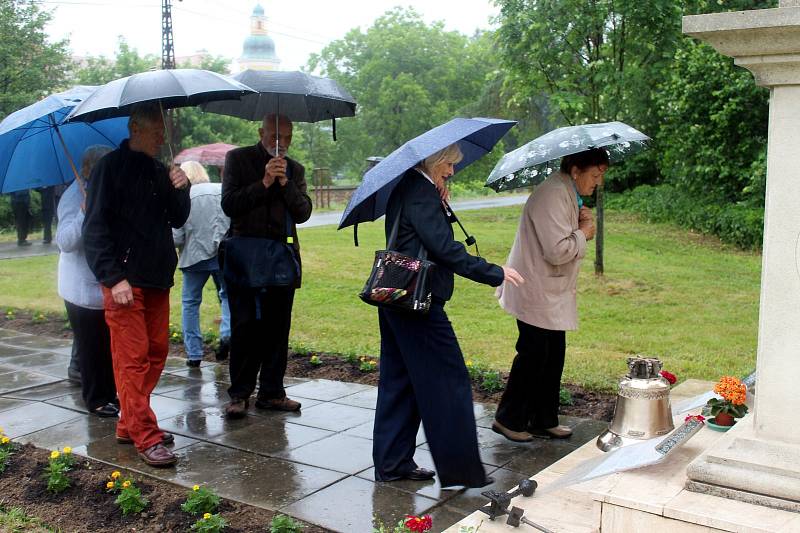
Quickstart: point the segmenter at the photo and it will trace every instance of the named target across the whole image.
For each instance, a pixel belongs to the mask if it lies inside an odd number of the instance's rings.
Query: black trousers
[[[230,367],[231,385],[227,391],[231,399],[247,399],[253,394],[257,381],[259,385],[258,398],[264,400],[284,398],[285,394],[283,383],[287,362],[288,343],[294,294],[295,288],[271,287],[260,291],[238,288],[231,285],[227,287],[228,291],[228,300],[231,313],[231,338]]]
[[[69,302],[65,302],[67,313],[73,332],[73,342],[77,347],[81,376],[82,395],[87,409],[91,411],[108,403],[116,402],[117,396],[114,378],[109,329],[104,319],[104,310],[90,309],[75,305]]]
[[[470,380],[457,339],[442,305],[434,303],[425,317],[379,308],[379,322],[381,338],[380,374],[374,427],[373,454],[376,481],[389,481],[399,479],[417,466],[413,459],[417,431],[422,420],[430,451],[442,486],[462,485],[469,487],[485,486],[486,475],[479,454]]]
[[[508,382],[495,416],[496,420],[509,429],[516,431],[525,431],[529,428],[536,429],[544,429],[558,426],[559,395],[565,356],[565,332],[542,329],[518,320],[519,337],[516,346],[517,354],[513,362]]]
[[[55,187],[46,187],[39,190],[41,198],[41,210],[43,233],[43,241],[48,244],[52,239],[52,222],[56,211],[55,194]]]
[[[18,243],[24,242],[27,238],[30,228],[31,217],[30,212],[29,205],[21,202],[11,202],[14,218]]]

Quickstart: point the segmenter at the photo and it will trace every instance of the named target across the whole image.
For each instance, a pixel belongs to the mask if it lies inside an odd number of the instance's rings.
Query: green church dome
[[[275,44],[272,38],[267,35],[250,35],[244,41],[242,57],[248,59],[259,59],[263,60],[270,59],[276,59]]]

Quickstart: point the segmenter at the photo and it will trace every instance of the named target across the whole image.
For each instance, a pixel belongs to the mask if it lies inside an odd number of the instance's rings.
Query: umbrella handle
[[[74,163],[74,161],[68,149],[58,126],[55,122],[54,118],[51,113],[50,117],[53,121],[54,128],[64,151],[70,166],[77,181],[81,193],[85,199],[86,194],[85,187],[82,179]]]
[[[166,115],[162,105],[161,99],[158,99],[159,107],[166,131],[167,143],[170,155],[170,166],[174,165],[174,158],[173,149],[171,141],[171,133]]]

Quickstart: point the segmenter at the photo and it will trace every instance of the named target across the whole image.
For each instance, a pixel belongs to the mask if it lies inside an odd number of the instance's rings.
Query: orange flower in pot
[[[730,376],[723,376],[714,387],[714,392],[722,397],[722,399],[713,398],[708,400],[707,404],[710,408],[710,412],[714,417],[713,422],[718,425],[723,426],[731,426],[735,423],[735,419],[743,417],[748,411],[748,407],[745,405],[746,393],[746,386],[737,378]]]

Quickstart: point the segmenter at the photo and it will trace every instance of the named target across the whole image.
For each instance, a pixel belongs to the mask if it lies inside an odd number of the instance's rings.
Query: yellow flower
[[[59,457],[60,455],[61,454],[57,451],[55,450],[51,452],[50,457],[51,459],[55,459]]]
[[[114,471],[113,473],[112,471],[111,478],[114,479],[118,479],[121,475],[122,474],[118,471]]]
[[[63,453],[66,454],[71,454],[72,450],[72,448],[68,446],[63,448]]]
[[[122,483],[123,488],[127,488],[130,487],[131,483],[131,482],[127,480]]]
[[[115,485],[113,481],[110,481],[106,483],[106,488],[111,489],[112,487],[113,489]]]
[[[0,439],[0,443],[4,444],[4,445],[9,443],[10,441],[10,439],[8,437],[4,436]]]
[[[472,360],[468,360],[466,363],[467,368],[468,367],[472,367],[473,366],[473,362]]]
[[[203,515],[203,519],[206,520],[210,519],[212,516],[212,514],[207,512]]]
[[[199,491],[200,487],[199,485],[194,485],[192,488],[193,491]]]

